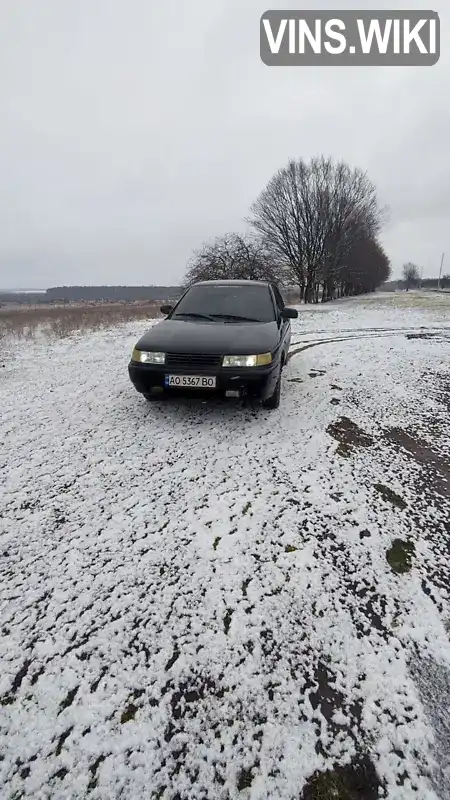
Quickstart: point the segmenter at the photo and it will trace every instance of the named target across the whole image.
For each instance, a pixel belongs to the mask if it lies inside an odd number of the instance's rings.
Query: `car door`
[[[271,284],[271,287],[273,294],[277,311],[280,331],[280,342],[282,350],[287,357],[291,339],[291,328],[290,319],[281,319],[281,313],[285,307],[285,304],[280,291],[275,284]]]

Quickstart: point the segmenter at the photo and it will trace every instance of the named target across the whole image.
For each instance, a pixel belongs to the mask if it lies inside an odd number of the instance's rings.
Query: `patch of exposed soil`
[[[336,454],[344,458],[350,458],[352,454],[352,448],[348,445],[344,443],[340,443],[336,449]]]
[[[315,773],[309,781],[302,794],[302,800],[376,800],[379,796],[380,782],[374,767],[368,757],[362,757],[357,761],[348,765],[336,767],[323,773]]]
[[[311,370],[313,371],[309,372],[309,377],[313,378],[317,377],[321,377],[327,373],[323,370]]]
[[[415,554],[415,549],[414,544],[410,541],[404,541],[400,539],[395,539],[390,549],[387,551],[386,556],[388,562],[392,570],[398,574],[403,574],[410,571],[412,567],[412,561]]]
[[[381,483],[377,483],[374,487],[384,499],[389,502],[393,505],[402,510],[406,508],[407,506],[406,502],[395,491]]]
[[[374,440],[372,436],[361,429],[347,417],[343,416],[336,422],[329,425],[327,429],[327,433],[339,442],[342,448],[342,455],[348,455],[352,448],[359,447],[369,447],[374,444]]]

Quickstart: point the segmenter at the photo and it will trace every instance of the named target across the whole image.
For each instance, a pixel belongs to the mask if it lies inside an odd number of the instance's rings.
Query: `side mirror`
[[[173,308],[174,307],[169,304],[165,304],[160,307],[160,312],[164,315],[169,315],[173,309]]]
[[[286,307],[282,310],[281,314],[281,318],[284,319],[294,319],[298,318],[298,310]]]

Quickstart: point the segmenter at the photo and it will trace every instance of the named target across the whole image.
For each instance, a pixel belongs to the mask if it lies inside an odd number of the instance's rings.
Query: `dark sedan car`
[[[205,281],[194,284],[185,292],[175,307],[163,306],[160,310],[168,317],[154,326],[136,343],[129,366],[129,376],[136,389],[150,401],[163,394],[177,392],[214,393],[229,397],[249,396],[261,400],[265,408],[276,409],[280,402],[281,371],[286,361],[291,338],[290,319],[299,316],[296,310],[285,307],[281,294],[275,285],[265,281]]]

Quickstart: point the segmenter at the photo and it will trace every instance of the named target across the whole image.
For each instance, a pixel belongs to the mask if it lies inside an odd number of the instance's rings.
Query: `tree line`
[[[364,171],[322,156],[306,162],[302,159],[292,160],[275,174],[251,206],[246,221],[249,230],[246,234],[228,233],[205,243],[194,253],[187,266],[184,285],[188,286],[199,280],[224,279],[255,279],[276,281],[281,287],[298,286],[301,300],[307,303],[332,300],[338,297],[371,292],[390,277],[390,262],[379,240],[379,235],[386,216],[386,209],[380,207],[375,186]]]

